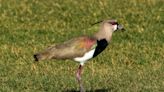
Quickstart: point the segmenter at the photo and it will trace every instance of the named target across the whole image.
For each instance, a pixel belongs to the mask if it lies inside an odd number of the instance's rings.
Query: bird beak
[[[117,29],[120,30],[125,31],[124,27],[122,25],[118,24]]]

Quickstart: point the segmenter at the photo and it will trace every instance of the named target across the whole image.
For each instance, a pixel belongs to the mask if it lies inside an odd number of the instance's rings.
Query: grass
[[[112,41],[106,50],[102,54],[86,63],[82,78],[87,91],[96,91],[119,92],[160,92],[164,91],[164,29],[163,0],[108,0],[104,1],[86,0],[81,1],[73,0],[67,0],[63,1],[59,0],[0,0],[0,86],[0,92],[39,92],[72,91],[78,91],[78,86],[75,77],[75,71],[79,64],[69,60],[64,61],[58,60],[44,61],[36,64],[33,60],[33,54],[52,44],[62,42],[73,37],[75,37],[86,34],[90,35],[98,30],[98,25],[91,26],[91,24],[104,19],[117,19],[120,23],[124,25],[127,31],[114,33]]]

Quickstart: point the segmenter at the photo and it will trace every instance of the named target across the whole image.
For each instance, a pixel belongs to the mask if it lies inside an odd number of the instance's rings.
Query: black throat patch
[[[98,41],[97,39],[97,46],[94,53],[93,57],[95,57],[99,54],[108,46],[108,41],[107,43],[106,39],[103,39]]]

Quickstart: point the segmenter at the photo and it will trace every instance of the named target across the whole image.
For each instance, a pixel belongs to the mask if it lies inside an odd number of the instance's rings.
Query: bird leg
[[[81,75],[83,66],[81,65],[80,65],[77,71],[76,76],[78,82],[80,87],[80,92],[85,92],[84,89],[81,79]]]

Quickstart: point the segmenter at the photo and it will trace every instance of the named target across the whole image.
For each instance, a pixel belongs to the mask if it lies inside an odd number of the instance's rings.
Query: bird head
[[[102,25],[104,25],[104,27],[112,29],[113,32],[120,30],[124,30],[125,31],[124,27],[115,20],[106,20],[102,22]]]
[[[95,34],[95,36],[98,40],[105,39],[109,42],[110,41],[112,37],[112,33],[117,31],[120,30],[124,30],[123,26],[119,24],[116,20],[103,20],[105,21],[100,21],[93,24],[94,25],[100,23],[100,27],[99,31]]]

